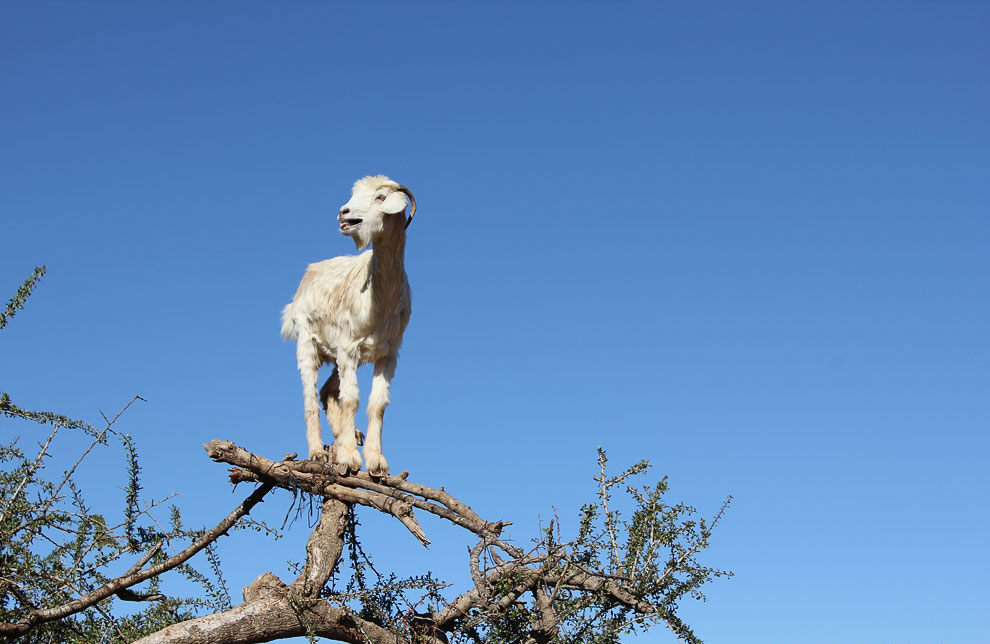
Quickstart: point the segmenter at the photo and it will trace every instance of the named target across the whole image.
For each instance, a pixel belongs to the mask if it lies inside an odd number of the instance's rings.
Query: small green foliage
[[[646,473],[651,465],[644,460],[614,476],[608,474],[606,453],[598,450],[597,502],[583,505],[578,515],[576,538],[568,542],[561,537],[559,519],[553,520],[525,555],[532,564],[496,578],[490,587],[492,607],[475,608],[459,626],[450,642],[497,644],[512,644],[540,623],[541,611],[534,590],[545,597],[557,622],[550,632],[558,632],[555,642],[574,644],[617,644],[629,635],[664,624],[680,641],[698,644],[702,641],[677,615],[679,603],[684,597],[703,599],[702,587],[716,578],[729,576],[733,573],[703,565],[696,557],[707,545],[712,530],[732,498],[727,499],[711,523],[695,518],[696,509],[683,504],[668,504],[664,499],[669,487],[666,478],[650,486],[632,487],[632,481]],[[490,565],[483,572],[491,577],[505,566]]]
[[[42,265],[35,268],[31,276],[29,276],[8,303],[5,308],[0,314],[0,329],[5,328],[18,310],[23,310],[25,302],[32,292],[39,281],[46,271],[46,266]]]
[[[163,561],[204,532],[185,530],[178,509],[172,506],[170,528],[162,529],[150,512],[161,503],[141,499],[139,457],[132,437],[113,430],[116,417],[99,430],[89,423],[46,411],[26,410],[15,405],[7,393],[0,394],[0,417],[49,426],[36,452],[28,454],[17,438],[0,442],[0,623],[19,623],[36,610],[60,606],[98,588],[125,572],[143,555],[150,555],[149,566]],[[203,586],[204,596],[166,596],[161,593],[162,577],[156,577],[60,620],[45,622],[18,638],[18,642],[125,643],[202,613],[229,609],[231,601],[215,542],[206,551],[207,572],[203,573],[188,564],[175,569],[178,575]],[[125,467],[125,497],[120,520],[110,519],[108,513],[93,511],[76,481],[77,469],[94,448],[110,449],[110,436],[119,438]],[[58,437],[78,430],[89,437],[89,445],[73,460],[60,453],[59,463],[72,463],[64,472],[50,472]],[[0,315],[0,329],[21,308],[45,269],[39,266]],[[269,530],[264,524],[253,523],[255,529]]]
[[[12,402],[8,393],[0,391],[0,416],[11,418],[17,418],[66,429],[79,429],[94,437],[102,435],[98,430],[86,421],[73,419],[63,415],[47,411],[28,410],[17,406]],[[105,442],[106,438],[104,434],[101,441]]]
[[[52,477],[45,476],[53,440],[32,459],[15,441],[0,445],[0,549],[0,623],[17,623],[35,610],[62,605],[105,584],[159,544],[172,544],[176,551],[203,532],[185,530],[174,507],[171,529],[163,531],[149,514],[155,503],[143,505],[136,492],[129,494],[121,521],[111,524],[105,513],[92,511],[73,477],[76,467]],[[231,602],[214,543],[206,552],[208,571],[204,574],[187,564],[175,569],[178,574],[203,586],[205,596],[171,597],[133,603],[112,596],[83,611],[57,621],[43,623],[17,641],[28,642],[128,642],[205,611],[212,612],[229,608]],[[154,578],[130,590],[132,598],[159,594],[161,578]],[[150,564],[158,563],[169,556],[163,549],[151,557]],[[134,465],[132,446],[124,461]],[[136,472],[128,469],[128,481],[136,482]],[[102,443],[94,437],[91,447]]]
[[[135,535],[135,523],[141,511],[138,504],[141,487],[139,477],[141,469],[138,459],[138,455],[131,436],[127,433],[118,435],[125,450],[127,471],[127,485],[125,489],[125,520],[124,531],[133,552],[138,546],[138,541]],[[172,505],[173,522],[178,522],[178,510]]]

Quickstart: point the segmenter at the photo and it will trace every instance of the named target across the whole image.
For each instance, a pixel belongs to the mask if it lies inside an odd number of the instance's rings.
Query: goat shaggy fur
[[[383,175],[360,178],[353,186],[351,199],[339,209],[340,233],[353,238],[359,250],[374,246],[357,256],[342,256],[310,264],[291,303],[286,306],[282,315],[282,337],[297,342],[297,361],[302,380],[309,459],[333,462],[340,474],[361,469],[362,460],[357,448],[361,436],[354,423],[359,401],[357,369],[360,364],[374,363],[374,372],[368,406],[368,424],[363,456],[370,474],[387,475],[388,466],[381,449],[382,423],[402,339],[411,314],[411,293],[404,267],[405,230],[415,213],[416,202],[409,190]],[[323,445],[319,411],[322,402],[335,439],[329,451]],[[332,363],[336,367],[318,393],[317,384],[319,366]],[[407,204],[411,206],[408,221],[403,215]]]

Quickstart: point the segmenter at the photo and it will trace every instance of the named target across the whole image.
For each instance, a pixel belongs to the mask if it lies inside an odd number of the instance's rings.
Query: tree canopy
[[[680,642],[702,641],[677,613],[684,598],[704,599],[703,586],[730,573],[698,560],[730,498],[710,522],[698,517],[693,506],[667,501],[668,481],[640,484],[650,467],[648,460],[611,474],[604,449],[597,452],[597,492],[566,530],[560,516],[539,527],[526,547],[502,537],[508,520],[486,520],[450,493],[411,481],[407,472],[396,476],[340,475],[325,465],[287,455],[277,462],[227,441],[215,440],[204,445],[210,459],[231,465],[230,483],[254,485],[253,491],[211,528],[188,529],[170,497],[153,502],[142,495],[141,463],[133,437],[114,428],[120,417],[139,397],[97,426],[52,412],[23,409],[2,392],[0,414],[42,429],[28,439],[5,436],[0,445],[0,636],[26,642],[255,642],[302,635],[356,643],[413,642],[530,642],[615,643],[627,634],[665,625]],[[255,529],[278,539],[279,532],[248,517],[254,505],[277,490],[316,502],[322,510],[291,583],[263,570],[243,592],[243,603],[234,604],[224,576],[216,540],[238,529]],[[428,571],[405,579],[376,569],[362,547],[355,509],[359,504],[392,516],[424,547],[430,542],[418,516],[429,515],[463,528],[471,543],[467,589],[457,590]],[[115,448],[125,464],[124,503],[117,514],[92,508],[74,476],[77,468],[93,450]],[[67,470],[53,474],[47,465],[66,432],[83,434],[88,441]],[[6,326],[34,290],[46,268],[38,267],[0,314],[0,329]],[[162,581],[166,574],[182,576],[200,590],[184,595],[163,592]],[[632,508],[627,517],[617,509],[616,495],[624,495]],[[37,441],[37,451],[24,446]]]

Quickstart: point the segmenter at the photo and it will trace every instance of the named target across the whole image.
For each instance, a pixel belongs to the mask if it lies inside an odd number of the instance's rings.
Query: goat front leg
[[[340,419],[334,427],[335,440],[331,448],[331,456],[339,474],[345,475],[350,471],[356,472],[360,470],[362,463],[361,455],[357,448],[358,443],[357,439],[358,431],[355,426],[355,417],[359,404],[359,393],[357,377],[356,360],[353,364],[349,361],[339,360],[337,366],[339,382],[339,407],[335,414]]]
[[[382,434],[383,418],[385,410],[390,401],[390,383],[394,375],[396,364],[395,357],[375,363],[371,393],[369,398],[368,413],[369,418],[364,449],[364,454],[368,472],[373,476],[384,476],[389,474],[387,461],[382,454]]]
[[[326,462],[330,460],[330,454],[326,449],[323,443],[320,416],[320,408],[317,390],[317,380],[320,363],[316,347],[308,342],[300,340],[297,346],[297,359],[303,387],[304,409],[309,459]]]

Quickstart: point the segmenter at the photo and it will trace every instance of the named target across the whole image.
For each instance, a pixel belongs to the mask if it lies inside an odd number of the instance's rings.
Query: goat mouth
[[[358,226],[363,220],[359,218],[353,219],[345,219],[340,222],[340,232],[346,232],[353,228]]]

